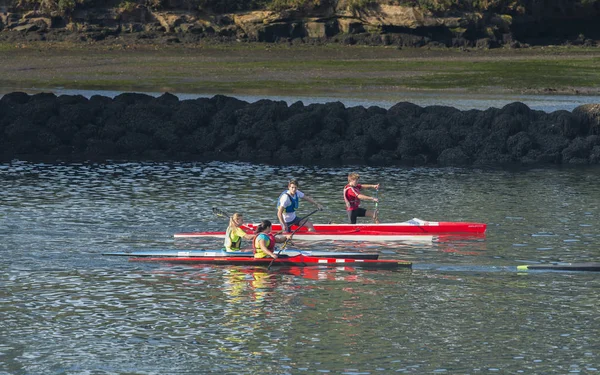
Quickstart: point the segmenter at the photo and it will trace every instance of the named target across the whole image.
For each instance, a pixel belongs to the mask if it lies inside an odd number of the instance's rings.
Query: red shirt
[[[362,188],[362,184],[357,184],[354,188],[349,184],[345,186],[343,196],[344,194],[344,198],[346,205],[346,209],[349,211],[355,210],[359,207],[360,203],[360,199],[358,197]]]

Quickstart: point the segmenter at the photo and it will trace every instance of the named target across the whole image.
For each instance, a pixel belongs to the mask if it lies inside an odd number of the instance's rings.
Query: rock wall
[[[122,94],[114,98],[99,96],[90,97],[47,94],[31,95],[15,92],[0,98],[0,159],[7,161],[12,159],[54,161],[153,160],[231,160],[291,164],[345,164],[475,166],[564,164],[600,164],[600,104],[579,106],[573,112],[559,111],[551,113],[532,110],[524,104],[516,102],[499,109],[461,111],[451,107],[437,106],[422,107],[406,102],[399,103],[388,110],[377,107],[346,107],[340,103],[303,105],[300,101],[289,106],[284,102],[266,100],[250,103],[220,95],[192,100],[181,100],[168,93],[156,98],[141,94]]]

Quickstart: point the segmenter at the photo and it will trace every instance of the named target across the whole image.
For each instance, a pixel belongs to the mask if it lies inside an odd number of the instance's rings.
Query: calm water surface
[[[600,274],[581,272],[515,272],[518,264],[559,261],[600,262],[598,221],[600,213],[600,169],[539,169],[523,171],[495,171],[460,169],[282,167],[236,163],[150,164],[131,163],[50,165],[15,162],[0,165],[0,374],[414,374],[449,373],[456,374],[511,373],[539,374],[598,373],[600,366],[599,318]],[[381,258],[413,260],[414,270],[290,269],[270,271],[253,267],[191,266],[128,262],[125,258],[102,257],[103,252],[149,249],[219,248],[220,240],[175,240],[172,233],[194,230],[222,230],[227,223],[211,215],[211,207],[244,212],[249,220],[275,219],[275,201],[291,176],[300,179],[301,189],[328,208],[314,215],[315,222],[342,222],[345,217],[341,191],[350,170],[361,172],[363,183],[382,183],[380,210],[383,221],[401,221],[416,217],[427,220],[488,222],[488,232],[484,238],[438,238],[431,241],[396,243],[296,243],[297,247],[337,250],[362,249],[381,252]],[[309,213],[314,207],[304,202],[300,211]]]
[[[369,91],[362,89],[358,92],[333,92],[329,94],[315,94],[308,96],[266,95],[263,91],[254,94],[232,92],[224,94],[252,103],[264,99],[279,101],[284,101],[289,105],[299,101],[306,105],[319,103],[340,102],[347,107],[361,106],[365,107],[376,106],[387,109],[400,102],[410,102],[423,107],[436,105],[451,106],[460,110],[469,110],[474,109],[485,110],[491,107],[501,108],[508,104],[516,102],[522,102],[532,109],[550,112],[561,110],[571,111],[580,105],[600,103],[600,96],[594,95],[532,95],[524,94],[452,92],[420,91],[399,91],[395,90],[385,91]],[[100,90],[76,90],[56,88],[52,89],[40,89],[32,88],[24,91],[30,94],[42,92],[52,92],[58,95],[81,95],[89,98],[94,95],[99,95],[113,98],[123,93],[122,91]],[[186,93],[172,93],[182,100],[213,97],[217,93],[190,94]],[[15,91],[14,89],[0,87],[0,98],[5,94]],[[145,94],[157,97],[163,94],[162,92],[145,92]]]

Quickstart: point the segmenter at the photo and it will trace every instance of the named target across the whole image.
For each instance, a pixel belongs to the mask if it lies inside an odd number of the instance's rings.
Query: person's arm
[[[246,233],[246,231],[239,227],[236,227],[234,233],[235,235],[246,240],[250,240],[254,238],[254,234],[250,233]]]
[[[275,238],[277,243],[281,243],[287,241],[285,240],[291,239],[292,235],[290,234],[286,234],[288,235],[280,236],[276,236]]]
[[[273,252],[268,249],[266,245],[266,243],[264,239],[259,239],[258,244],[262,251],[271,257],[275,259],[277,259],[277,255]]]
[[[314,199],[309,196],[305,194],[303,198],[304,198],[316,206],[317,206],[318,209],[321,210],[323,209],[323,206],[315,201]]]
[[[290,241],[288,243],[289,245],[293,245],[292,241],[291,243],[292,234],[285,234],[287,235],[279,236],[275,236],[275,242],[278,243],[285,243],[280,251],[284,249],[286,245],[286,241]]]
[[[248,233],[247,233],[240,227],[239,226],[236,230],[235,234],[239,237],[244,238],[242,239],[250,240],[254,238],[254,234]]]
[[[368,196],[362,194],[358,194],[357,198],[358,197],[361,200],[372,200],[370,201],[378,202],[378,198],[376,198]]]
[[[379,190],[380,184],[371,184],[369,185],[365,184],[363,185],[362,186],[362,187],[367,188],[369,188]]]
[[[285,221],[283,217],[283,214],[285,207],[284,207],[280,205],[278,209],[277,216],[284,232],[288,231],[289,228],[287,228]]]

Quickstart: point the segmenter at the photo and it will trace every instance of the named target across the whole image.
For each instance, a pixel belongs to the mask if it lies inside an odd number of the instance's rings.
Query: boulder
[[[424,27],[437,27],[441,26],[452,27],[458,27],[466,23],[461,17],[436,17],[430,11],[421,8],[397,5],[377,4],[376,6],[368,7],[358,10],[348,10],[338,13],[342,16],[358,18],[362,23],[370,25],[403,27],[413,29]]]
[[[452,148],[448,148],[441,152],[437,159],[437,164],[444,166],[463,166],[470,165],[471,161],[468,155],[459,147],[454,147]]]
[[[325,38],[329,36],[327,32],[327,30],[326,23],[322,22],[314,21],[308,21],[310,22],[306,22],[305,27],[306,31],[306,35],[311,38]]]
[[[198,19],[192,13],[183,11],[155,11],[150,13],[150,16],[156,20],[164,29],[166,32],[171,33],[175,32],[177,28],[184,24],[195,24]]]
[[[586,133],[593,134],[600,134],[600,104],[585,104],[575,108],[572,113],[578,121],[586,129]]]

